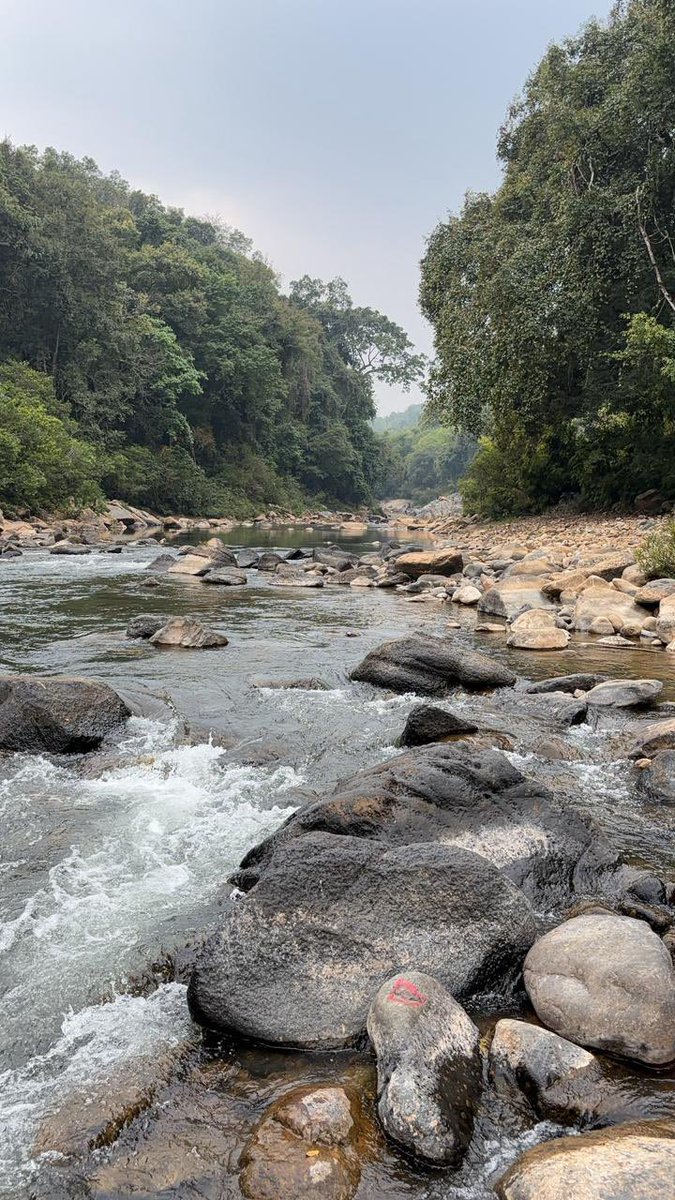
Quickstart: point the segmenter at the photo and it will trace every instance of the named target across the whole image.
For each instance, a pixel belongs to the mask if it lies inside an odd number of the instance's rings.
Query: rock
[[[126,630],[126,636],[131,639],[149,639],[165,625],[166,621],[166,617],[162,616],[142,615],[132,619],[129,623]]]
[[[313,553],[313,559],[315,563],[330,567],[340,573],[354,567],[357,560],[341,553],[337,548],[333,550],[323,550],[316,548]]]
[[[300,574],[299,572],[297,576],[289,577],[282,577],[275,575],[270,582],[272,587],[279,588],[283,587],[300,588],[322,588],[324,584],[323,576],[306,573]]]
[[[251,549],[244,549],[237,552],[235,557],[236,561],[236,565],[238,569],[250,569],[256,566],[259,556],[259,552]]]
[[[483,593],[476,587],[470,584],[466,584],[455,590],[452,596],[452,602],[467,606],[472,606],[478,603]]]
[[[412,1155],[436,1166],[459,1167],[471,1139],[475,1113],[482,1089],[482,1066],[479,1045],[479,1031],[462,1008],[436,979],[415,970],[390,977],[380,988],[368,1013],[367,1029],[377,1057],[378,1113],[386,1133]]]
[[[151,571],[160,574],[168,573],[169,569],[175,564],[177,560],[174,555],[166,554],[161,554],[145,567],[147,571]]]
[[[610,624],[614,632],[618,632],[626,623],[637,624],[641,629],[649,615],[645,609],[641,609],[630,596],[625,595],[608,585],[596,585],[588,587],[580,593],[574,608],[574,628],[581,632],[591,632],[591,627],[601,619]],[[596,624],[592,631],[603,635],[609,632],[606,623],[601,628]]]
[[[534,576],[536,577],[548,575],[556,571],[556,565],[547,556],[538,554],[534,557],[528,555],[526,558],[516,562],[506,569],[505,577],[509,578]]]
[[[636,1122],[605,1130],[559,1139],[527,1151],[497,1184],[497,1194],[500,1200],[671,1200],[675,1195],[675,1124],[667,1122]]]
[[[592,707],[604,707],[621,708],[642,707],[652,705],[664,687],[662,681],[649,679],[640,680],[608,680],[598,684],[586,693],[586,703]]]
[[[68,556],[87,555],[92,553],[91,548],[80,544],[76,544],[66,541],[62,541],[49,548],[49,555],[64,555]]]
[[[657,635],[662,642],[667,645],[675,638],[675,595],[671,595],[663,599],[660,604],[656,621],[656,630]]]
[[[318,677],[288,678],[258,677],[251,681],[253,687],[257,689],[287,689],[317,691],[324,691],[329,690],[328,685]]]
[[[522,1093],[541,1119],[567,1120],[590,1119],[598,1103],[600,1087],[604,1081],[604,1073],[596,1057],[577,1045],[547,1030],[520,1020],[502,1019],[496,1025],[489,1055],[490,1072],[499,1091],[507,1094]]]
[[[675,594],[675,579],[666,578],[650,581],[637,590],[634,597],[635,601],[646,607],[650,607],[655,608],[665,599]]]
[[[565,727],[582,723],[585,719],[587,711],[587,703],[584,695],[578,696],[572,696],[565,692],[551,692],[547,691],[534,696],[528,692],[524,693],[519,692],[514,695],[514,701],[517,701],[519,710],[529,712],[534,720],[543,720],[554,725]]]
[[[512,972],[534,937],[533,911],[522,893],[481,856],[453,846],[417,844],[386,848],[374,840],[312,832],[286,841],[247,895],[225,902],[220,928],[207,942],[188,987],[188,1002],[194,1019],[211,1028],[233,1031],[270,1044],[311,1049],[337,1048],[353,1044],[363,1034],[372,997],[388,975],[415,967],[435,976],[460,999],[493,987]]]
[[[543,694],[551,692],[564,692],[573,694],[579,690],[588,692],[598,684],[604,682],[605,676],[587,673],[577,673],[565,676],[552,678],[528,684],[524,690],[529,694]]]
[[[668,749],[658,752],[645,769],[641,772],[639,780],[639,790],[650,801],[660,803],[675,804],[675,749]]]
[[[248,853],[241,863],[248,885],[236,874],[232,882],[249,887],[266,869],[275,854],[283,855],[287,841],[315,831],[372,839],[389,846],[434,842],[467,848],[483,855],[524,891],[539,909],[567,908],[575,892],[597,894],[605,885],[611,890],[618,859],[595,826],[575,813],[566,802],[557,807],[554,797],[543,787],[530,781],[499,752],[463,743],[424,745],[357,774],[337,787],[333,795],[299,809],[284,825]]]
[[[675,749],[675,717],[653,723],[641,730],[638,737],[631,750],[630,757],[635,758],[651,757],[660,751]]]
[[[374,580],[363,575],[359,575],[350,581],[350,586],[356,588],[369,588],[374,586]]]
[[[446,738],[460,734],[474,733],[478,731],[478,726],[455,713],[429,705],[423,704],[416,706],[408,716],[399,744],[406,747],[438,742]]]
[[[172,561],[172,565],[168,569],[168,574],[179,574],[199,577],[207,574],[212,568],[212,563],[210,559],[202,555],[193,553],[180,556]]]
[[[585,632],[601,637],[613,637],[615,626],[609,618],[604,616],[600,616],[592,620]]]
[[[662,493],[656,488],[651,488],[637,495],[634,502],[636,512],[645,515],[657,515],[664,511],[668,506]]]
[[[106,684],[78,678],[38,676],[0,675],[0,750],[29,753],[83,753],[97,748],[106,736],[121,726],[131,714],[123,700]]]
[[[496,634],[503,634],[506,630],[505,626],[494,623],[483,622],[475,624],[475,633]]]
[[[556,623],[556,613],[544,610],[534,609],[523,613],[512,622],[510,635],[507,639],[507,646],[520,649],[539,650],[557,650],[566,648],[569,642],[569,633],[564,629],[558,627]]]
[[[354,1125],[349,1098],[343,1089],[338,1087],[322,1087],[311,1091],[291,1092],[264,1117],[242,1154],[240,1184],[243,1195],[253,1200],[279,1200],[282,1196],[295,1200],[351,1200],[361,1179],[359,1161],[351,1142],[354,1136]]]
[[[462,647],[448,638],[438,638],[423,634],[415,634],[409,637],[385,643],[368,654],[350,676],[352,680],[370,683],[399,692],[414,691],[439,696],[458,684],[471,688],[489,688],[513,685],[516,677],[509,669],[485,655]]]
[[[478,603],[478,611],[484,614],[511,619],[524,608],[552,609],[553,605],[541,590],[546,578],[542,575],[532,578],[501,579],[485,592]]]
[[[422,551],[415,551],[399,555],[395,561],[396,569],[415,579],[424,574],[431,573],[444,576],[450,576],[462,571],[463,567],[463,558],[460,551],[453,549],[447,548],[442,550]]]
[[[208,572],[203,578],[206,584],[217,585],[231,587],[238,587],[247,585],[247,577],[245,573],[231,568],[218,568]]]
[[[151,644],[164,647],[199,648],[212,648],[226,646],[229,642],[225,636],[207,628],[198,621],[187,617],[177,617],[169,619],[150,639]]]
[[[600,913],[573,918],[547,934],[536,943],[528,954],[524,966],[525,987],[537,1014],[544,1025],[572,1041],[653,1065],[667,1064],[675,1058],[675,969],[666,948],[645,922],[626,917]]]
[[[266,551],[257,558],[256,566],[259,571],[268,572],[274,572],[279,565],[284,561],[283,556],[275,552]]]

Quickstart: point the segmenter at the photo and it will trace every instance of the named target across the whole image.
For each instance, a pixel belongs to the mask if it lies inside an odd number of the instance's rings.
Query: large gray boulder
[[[452,736],[475,733],[478,729],[477,725],[459,714],[427,704],[416,705],[408,716],[400,741],[400,746],[409,747],[437,742]]]
[[[618,679],[599,683],[586,693],[586,701],[589,706],[594,707],[628,708],[633,707],[645,707],[654,703],[663,689],[663,681],[651,679],[624,680]]]
[[[480,1032],[463,1009],[436,979],[417,971],[406,971],[387,980],[378,991],[368,1014],[367,1027],[377,1058],[378,1113],[386,1133],[412,1155],[436,1166],[459,1166],[471,1140],[476,1109],[482,1089],[482,1064],[479,1046]]]
[[[544,1025],[571,1041],[653,1065],[663,1065],[675,1059],[675,968],[666,946],[644,921],[608,913],[597,912],[571,919],[548,933],[533,946],[525,960],[524,977],[526,989],[537,1014]]]
[[[596,828],[564,802],[560,803],[541,785],[525,777],[499,750],[477,750],[470,745],[438,743],[417,748],[359,773],[339,785],[332,796],[301,808],[287,823],[247,854],[234,880],[242,887],[251,886],[288,841],[313,831],[377,840],[390,846],[419,842],[435,842],[467,848],[487,857],[539,907],[548,910],[567,907],[575,895],[614,890],[615,873],[619,870],[617,856]]]
[[[415,634],[408,637],[385,643],[369,653],[351,673],[351,680],[370,683],[399,692],[416,692],[432,695],[441,695],[457,685],[477,689],[485,689],[514,685],[516,677],[507,667],[484,654],[466,648],[448,638],[439,638],[424,634]]]
[[[191,978],[187,997],[194,1019],[209,1027],[236,1032],[269,1044],[319,1049],[348,1046],[363,1036],[370,1002],[384,980],[397,970],[420,969],[438,978],[457,998],[472,997],[506,982],[518,968],[535,935],[533,914],[526,897],[483,857],[456,847],[421,843],[390,848],[366,839],[315,833],[289,840],[248,894],[227,902],[219,929],[208,941]]]
[[[500,580],[484,592],[477,606],[480,613],[510,619],[525,608],[532,609],[554,610],[554,606],[541,589],[546,581],[546,576],[537,576],[533,578],[527,576]]]
[[[497,1194],[501,1200],[672,1200],[675,1195],[675,1123],[658,1121],[630,1123],[614,1128],[556,1140],[526,1152],[498,1183]]]
[[[37,676],[1,675],[0,680],[0,750],[35,753],[83,753],[97,748],[106,736],[122,725],[131,714],[123,700],[106,684],[79,678]]]

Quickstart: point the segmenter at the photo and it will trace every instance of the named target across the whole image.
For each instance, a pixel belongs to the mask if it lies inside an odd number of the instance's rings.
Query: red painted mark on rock
[[[414,983],[401,977],[397,979],[387,997],[388,1001],[410,1007],[423,1007],[427,1002],[427,996],[420,991]]]

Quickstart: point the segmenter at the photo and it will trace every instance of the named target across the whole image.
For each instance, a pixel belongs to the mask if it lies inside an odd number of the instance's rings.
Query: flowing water
[[[60,558],[38,550],[0,563],[0,664],[3,671],[81,675],[106,680],[127,699],[135,713],[119,742],[100,754],[70,761],[15,754],[0,762],[1,859],[0,864],[0,1197],[29,1197],[43,1167],[34,1156],[39,1131],[69,1098],[117,1077],[131,1063],[160,1059],[174,1047],[197,1044],[181,983],[162,981],[163,964],[216,915],[219,892],[244,851],[272,830],[309,796],[324,794],[341,778],[397,752],[394,743],[415,697],[387,695],[348,681],[348,671],[374,645],[417,628],[443,633],[450,609],[373,589],[275,590],[264,575],[250,571],[248,588],[207,587],[198,579],[163,576],[154,591],[140,586],[158,545],[131,544],[121,553]],[[624,849],[638,857],[673,861],[664,816],[646,811],[638,816],[609,732],[586,729],[569,735],[580,743],[580,762],[564,765],[588,806],[611,815]],[[511,655],[493,640],[474,638],[472,614],[463,614],[460,635],[509,658],[515,669],[532,677],[583,669],[669,678],[672,656],[647,652],[613,653],[578,645],[563,655]],[[217,652],[163,651],[124,636],[129,618],[143,613],[192,614],[228,635],[230,646]],[[465,1187],[438,1181],[417,1186],[415,1172],[398,1165],[379,1181],[378,1195],[446,1197],[484,1195],[475,1180]],[[226,535],[230,545],[309,546],[334,540],[334,533],[241,528]],[[492,1169],[551,1130],[495,1133]],[[325,692],[254,687],[256,678],[290,678],[318,676],[328,685]],[[342,543],[357,551],[372,549],[380,534]],[[514,748],[515,761],[526,772],[542,765]],[[495,707],[492,727],[509,727],[509,713]],[[469,710],[482,702],[464,698]]]

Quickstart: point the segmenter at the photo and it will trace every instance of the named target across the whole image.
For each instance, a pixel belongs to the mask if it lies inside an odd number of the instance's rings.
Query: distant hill
[[[378,416],[373,421],[373,427],[376,433],[393,433],[412,428],[418,424],[424,407],[422,404],[413,404],[401,412],[395,412],[385,416]]]

